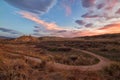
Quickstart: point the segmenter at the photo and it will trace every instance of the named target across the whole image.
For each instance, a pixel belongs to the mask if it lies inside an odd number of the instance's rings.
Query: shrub
[[[66,52],[71,51],[71,48],[64,47],[66,48],[62,47],[58,47],[58,48],[53,47],[53,48],[46,49],[49,51],[53,51],[58,52],[56,51]]]
[[[105,78],[108,78],[105,80],[120,80],[120,63],[113,63],[115,64],[111,64],[108,68],[107,66],[102,72],[102,74],[103,74]]]

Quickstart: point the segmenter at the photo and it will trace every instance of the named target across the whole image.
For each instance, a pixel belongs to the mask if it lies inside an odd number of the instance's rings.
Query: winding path
[[[76,49],[76,50],[80,50],[79,51],[87,54],[92,55],[100,60],[97,64],[85,66],[80,65],[82,66],[75,66],[62,64],[54,62],[51,61],[50,63],[50,61],[46,63],[46,66],[52,67],[53,69],[62,70],[73,70],[86,71],[95,71],[100,70],[105,67],[110,65],[111,63],[111,61],[104,57],[97,55],[94,53],[83,50]],[[23,56],[27,59],[34,61],[38,63],[41,63],[43,61],[41,59],[33,57],[26,55],[17,54],[9,53],[12,55],[17,55],[15,56],[19,55],[17,56]]]
[[[86,53],[90,55],[92,55],[100,60],[99,63],[93,65],[83,66],[74,66],[68,65],[57,63],[53,62],[55,63],[51,62],[47,63],[48,66],[52,66],[54,69],[65,70],[74,70],[87,71],[93,71],[100,70],[105,67],[110,65],[111,63],[111,61],[101,56],[97,55],[94,53],[83,50],[80,50],[81,52]]]

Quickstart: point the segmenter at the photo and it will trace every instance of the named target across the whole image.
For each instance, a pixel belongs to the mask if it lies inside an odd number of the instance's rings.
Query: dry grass
[[[105,36],[102,36],[98,37],[93,37],[66,39],[60,39],[53,40],[55,39],[50,39],[50,41],[47,37],[47,40],[42,39],[41,41],[35,42],[14,42],[14,40],[2,40],[0,43],[0,80],[120,80],[120,55],[120,41],[119,37],[115,38],[116,37],[112,38],[111,36],[106,38]],[[94,57],[78,51],[73,50],[73,48],[80,49],[88,50],[94,52],[99,55],[101,55],[114,61],[117,61],[117,63],[115,62],[110,66],[107,67],[100,71],[89,72],[87,71],[84,72],[76,70],[66,71],[62,71],[58,70],[46,65],[46,62],[49,61],[55,61],[61,63],[72,65],[88,65],[95,64],[99,61]],[[18,54],[30,56],[38,58],[39,58],[43,61],[40,63],[39,63],[29,59],[27,59],[23,56],[17,55],[10,55],[13,54]]]

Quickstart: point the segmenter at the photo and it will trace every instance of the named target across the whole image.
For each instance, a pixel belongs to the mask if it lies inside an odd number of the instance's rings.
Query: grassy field
[[[84,72],[75,70],[71,71],[63,71],[55,70],[52,68],[50,68],[43,63],[39,64],[31,61],[28,61],[19,56],[19,59],[17,55],[16,59],[15,56],[12,58],[8,57],[10,58],[4,56],[4,54],[0,54],[0,80],[62,80],[60,79],[65,80],[79,80],[77,79],[82,80],[119,80],[120,78],[119,73],[120,75],[120,63],[115,63],[108,67],[107,67],[100,71],[89,72],[87,71]]]
[[[41,40],[41,38],[40,37],[38,42],[38,39],[37,42],[31,42],[33,41],[28,42],[21,40],[24,42],[19,42],[12,40],[4,40],[0,41],[0,80],[120,80],[120,40],[120,35],[117,34],[117,36],[112,35],[107,35],[107,37],[102,35],[103,36],[87,37],[78,38],[66,39],[60,39],[60,38],[55,40],[47,38]],[[81,50],[85,50],[93,52],[98,55],[100,55],[109,59],[113,62],[110,66],[106,67],[101,70],[97,71],[84,71],[72,70],[68,71],[55,69],[46,65],[46,62],[51,61],[68,65],[85,65],[85,66],[89,65],[93,65],[98,63],[100,61],[95,57],[79,51],[79,49]],[[42,60],[42,62],[40,63],[38,63],[32,60],[27,59],[23,56],[28,56],[37,58]],[[21,54],[19,55],[11,55],[13,54]],[[26,39],[29,41],[29,38]],[[35,40],[37,40],[36,39],[32,39]]]
[[[115,40],[109,39],[109,41],[106,41],[106,39],[104,40],[98,39],[100,40],[96,39],[98,40],[92,39],[94,40],[90,39],[90,40],[85,39],[87,40],[82,40],[68,41],[48,41],[40,43],[41,44],[37,47],[40,47],[44,49],[44,48],[48,50],[51,50],[56,51],[54,50],[58,48],[55,47],[61,46],[63,49],[63,46],[69,48],[73,48],[87,50],[93,52],[97,54],[105,57],[110,59],[114,61],[120,61],[120,42]]]

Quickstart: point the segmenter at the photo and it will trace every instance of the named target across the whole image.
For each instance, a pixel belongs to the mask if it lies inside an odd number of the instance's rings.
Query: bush
[[[105,80],[120,80],[120,63],[113,63],[115,64],[111,64],[108,68],[107,66],[102,72],[105,78],[108,78]]]
[[[47,49],[49,51],[56,51],[54,52],[58,51],[65,52],[71,51],[71,48],[66,48],[68,47],[62,48],[64,47],[60,47],[56,48],[55,47]]]

